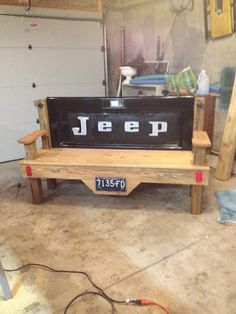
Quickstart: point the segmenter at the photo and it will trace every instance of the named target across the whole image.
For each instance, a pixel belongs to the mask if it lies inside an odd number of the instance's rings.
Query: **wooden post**
[[[28,160],[32,160],[36,159],[38,154],[37,155],[37,150],[36,143],[34,142],[30,144],[24,144],[25,152],[25,159]]]
[[[49,124],[48,116],[47,103],[45,99],[40,99],[35,101],[35,105],[37,106],[38,110],[39,122],[41,131],[42,130],[47,130],[47,136],[42,137],[42,148],[50,149],[51,147],[50,129]]]
[[[203,130],[204,128],[204,123],[205,105],[206,107],[205,101],[205,97],[197,97],[195,98],[194,111],[194,121],[193,130]]]
[[[216,97],[220,95],[215,94],[211,94],[205,97],[205,105],[204,124],[204,130],[206,131],[211,142],[213,142],[214,132],[214,127],[215,113],[215,109]]]
[[[45,149],[50,149],[51,147],[51,141],[50,132],[49,121],[48,116],[47,103],[45,99],[40,99],[35,101],[35,105],[37,106],[38,110],[39,122],[41,131],[42,130],[47,130],[47,136],[43,136],[42,139],[42,148]],[[53,190],[57,188],[57,184],[56,179],[47,179],[47,186],[48,190]]]
[[[41,179],[35,178],[30,178],[31,191],[32,195],[32,200],[33,204],[41,204],[43,201],[43,195]]]
[[[195,147],[193,148],[194,158],[194,164],[199,165],[206,165],[207,160],[206,157],[206,152],[207,148],[201,147]]]
[[[191,213],[195,215],[197,215],[201,214],[202,210],[202,202],[203,190],[203,186],[192,185],[191,188]]]
[[[22,138],[18,139],[18,143],[24,144],[25,150],[25,158],[28,162],[27,161],[29,168],[30,166],[30,161],[36,159],[37,159],[38,154],[37,152],[36,141],[40,136],[42,137],[46,137],[47,135],[47,131],[45,130],[38,130]],[[35,178],[31,178],[31,174],[29,174],[29,179],[31,187],[32,197],[32,202],[35,204],[41,204],[43,201],[43,193],[42,188],[41,179]]]
[[[30,134],[27,135],[19,139],[18,138],[18,143],[26,145],[29,145],[27,146],[26,147],[27,151],[32,150],[30,151],[34,151],[36,148],[36,140],[40,137],[47,137],[48,133],[47,130],[37,130],[39,131],[35,131]]]
[[[195,165],[205,165],[207,164],[206,155],[206,151],[211,145],[210,141],[206,132],[204,131],[194,131],[193,134],[192,145],[193,143],[194,164]],[[196,177],[196,185],[192,185],[191,188],[191,213],[197,215],[197,214],[201,214],[202,210],[202,205],[203,187],[201,184],[201,176],[198,183]]]
[[[217,94],[210,94],[209,96],[203,97],[196,96],[195,100],[194,113],[194,125],[193,130],[197,130],[201,131],[202,130],[207,131],[209,138],[211,142],[213,141],[214,123],[215,111],[215,107],[216,97],[220,95]]]
[[[229,108],[226,121],[224,132],[221,144],[219,157],[218,159],[217,166],[215,174],[215,178],[222,180],[229,180],[231,176],[234,157],[236,146],[236,77],[235,75],[234,85],[232,94],[231,98],[231,102]]]

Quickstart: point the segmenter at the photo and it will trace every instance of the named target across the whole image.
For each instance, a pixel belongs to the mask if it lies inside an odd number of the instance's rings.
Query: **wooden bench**
[[[203,187],[209,184],[209,169],[206,158],[206,150],[211,144],[206,132],[201,130],[194,130],[192,140],[193,150],[151,150],[139,149],[131,150],[127,149],[95,148],[51,148],[51,142],[50,131],[47,108],[47,102],[44,100],[40,100],[35,102],[38,107],[40,126],[41,130],[36,131],[18,140],[19,143],[24,144],[25,150],[25,158],[21,163],[22,172],[24,177],[28,177],[30,181],[32,194],[32,199],[34,204],[41,204],[43,201],[43,195],[41,179],[47,179],[48,184],[48,188],[56,188],[56,179],[69,179],[82,180],[95,194],[123,195],[127,195],[141,183],[181,184],[182,185],[191,185],[191,210],[192,214],[200,214],[202,210],[202,201]],[[127,181],[127,190],[122,192],[113,191],[109,192],[97,190],[95,184],[95,177],[124,177]],[[201,123],[203,117],[201,113],[203,100],[197,100],[196,105],[201,104],[199,113],[198,122],[195,118],[195,129],[197,124]],[[36,141],[40,136],[42,139],[42,148],[37,150]]]

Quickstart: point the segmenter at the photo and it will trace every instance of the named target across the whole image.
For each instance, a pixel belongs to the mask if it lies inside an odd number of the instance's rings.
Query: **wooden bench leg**
[[[55,190],[57,187],[57,180],[55,179],[47,179],[47,186],[48,190]]]
[[[191,187],[191,213],[195,215],[201,214],[202,210],[202,202],[203,190],[203,186],[193,185]]]
[[[30,179],[31,190],[32,196],[32,200],[33,204],[41,204],[43,201],[43,193],[41,179],[31,178]]]

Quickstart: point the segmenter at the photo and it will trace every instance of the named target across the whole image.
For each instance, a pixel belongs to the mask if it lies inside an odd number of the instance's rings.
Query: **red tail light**
[[[28,164],[26,167],[26,172],[27,176],[32,176],[32,169]]]

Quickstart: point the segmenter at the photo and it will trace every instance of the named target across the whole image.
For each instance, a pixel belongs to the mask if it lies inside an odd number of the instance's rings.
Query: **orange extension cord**
[[[152,300],[144,299],[127,299],[126,302],[127,304],[131,303],[137,305],[143,306],[147,306],[152,305],[160,307],[163,311],[165,311],[166,314],[171,314],[168,309],[164,306]]]

